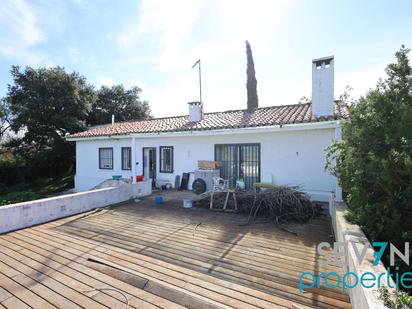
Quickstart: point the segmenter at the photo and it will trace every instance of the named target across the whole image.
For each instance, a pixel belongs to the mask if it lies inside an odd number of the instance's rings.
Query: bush
[[[31,181],[40,178],[45,178],[56,177],[66,173],[73,162],[74,161],[72,155],[74,151],[66,149],[64,150],[57,147],[52,147],[54,148],[33,149],[24,154],[24,158],[26,162],[26,180]]]
[[[408,294],[401,291],[395,291],[392,295],[389,291],[387,287],[384,287],[379,290],[380,294],[379,299],[383,301],[385,306],[390,309],[411,309],[412,307],[412,296],[409,296]]]
[[[20,156],[9,153],[0,154],[0,183],[4,183],[7,186],[18,183],[24,181],[25,171],[25,163],[24,159]]]
[[[2,184],[0,184],[0,196],[11,192],[20,191],[24,191],[29,189],[29,184],[25,183],[26,182],[22,182],[17,184],[11,185],[7,186],[5,183],[2,187]]]
[[[37,193],[35,193],[31,191],[16,191],[18,192],[13,192],[0,196],[0,205],[5,205],[22,202],[38,199],[42,198],[43,196]]]
[[[397,63],[388,65],[386,72],[388,76],[386,80],[380,81],[375,89],[370,91],[365,97],[361,97],[350,109],[350,120],[343,124],[343,141],[335,142],[328,150],[327,168],[337,176],[345,192],[350,211],[348,219],[361,226],[371,241],[386,241],[391,242],[402,251],[405,242],[412,240],[412,90],[412,75],[408,57],[409,50],[403,47],[396,53]],[[410,270],[412,265],[408,267],[405,263],[397,261],[402,272]],[[384,262],[388,262],[388,256],[384,256]]]

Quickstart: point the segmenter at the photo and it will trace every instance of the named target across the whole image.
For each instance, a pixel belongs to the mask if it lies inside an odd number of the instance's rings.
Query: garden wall
[[[329,209],[335,237],[335,241],[340,242],[351,242],[355,243],[359,253],[362,252],[363,246],[366,244],[370,244],[369,241],[359,226],[349,223],[345,218],[345,213],[349,210],[344,202],[337,202],[332,200],[329,204]],[[365,257],[361,264],[359,264],[353,247],[348,245],[348,250],[346,253],[346,258],[349,264],[343,272],[354,272],[360,278],[363,273],[368,272],[374,273],[376,277],[382,273],[386,273],[386,268],[381,262],[376,266],[373,265],[374,257],[374,250],[371,248],[368,249]],[[359,284],[355,288],[349,289],[349,293],[352,306],[353,309],[382,309],[386,308],[378,298],[379,294],[377,287],[371,288],[366,288]],[[386,285],[386,274],[381,281],[382,285]],[[390,285],[394,286],[394,282],[392,280]],[[353,281],[348,283],[352,285]],[[353,279],[350,275],[349,279]]]
[[[64,217],[89,211],[93,209],[102,207],[126,201],[137,196],[143,196],[151,194],[150,183],[147,191],[147,183],[143,182],[139,184],[125,185],[114,187],[102,188],[83,192],[36,200],[8,205],[0,207],[0,234],[19,229],[43,223]]]

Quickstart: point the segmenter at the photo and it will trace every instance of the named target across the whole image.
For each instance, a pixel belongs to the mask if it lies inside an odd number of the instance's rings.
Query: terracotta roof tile
[[[297,123],[316,122],[330,120],[343,119],[348,117],[348,107],[335,101],[335,111],[334,116],[317,118],[312,115],[311,107],[311,103],[280,106],[264,107],[252,111],[244,110],[236,110],[221,112],[205,113],[203,120],[195,123],[190,122],[188,116],[181,116],[122,122],[91,128],[86,131],[73,134],[68,137],[72,138],[89,137],[116,135],[122,135],[132,133],[178,132],[179,131],[224,129],[250,127]]]

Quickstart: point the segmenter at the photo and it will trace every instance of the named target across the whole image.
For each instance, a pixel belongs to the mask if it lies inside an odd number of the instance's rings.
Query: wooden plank
[[[24,287],[25,287],[34,293],[38,295],[49,302],[53,305],[60,308],[82,308],[72,302],[47,288],[47,287],[25,275],[23,273],[19,273],[11,278]],[[7,275],[16,271],[8,265],[0,261],[0,270],[3,274]],[[0,302],[5,300],[3,292],[6,292],[6,296],[11,297],[12,295],[6,291],[0,288]]]
[[[28,305],[39,308],[54,308],[51,304],[15,281],[4,275],[0,272],[0,280],[2,287],[6,289],[10,293],[20,300],[19,301],[13,298],[9,298],[2,302],[2,306],[3,305],[7,307],[11,307],[11,303],[17,303],[22,304],[22,302]]]
[[[28,287],[32,292],[41,297],[49,302],[54,306],[58,308],[83,308],[66,298],[57,293],[45,286],[23,274],[21,274],[12,278],[23,286]]]
[[[31,307],[16,297],[12,296],[14,297],[11,297],[2,302],[1,304],[4,308],[17,309],[15,308],[22,309],[29,309],[33,308]]]
[[[75,308],[82,308],[76,305],[65,298],[60,296],[59,294],[55,293],[40,283],[19,272],[15,269],[4,263],[0,260],[0,272],[6,275],[11,278],[18,283],[49,302],[55,306],[62,308],[68,308],[66,307]],[[1,302],[7,298],[13,295],[0,288],[0,302]]]
[[[35,268],[45,264],[54,269],[59,265],[64,265],[64,274],[79,279],[80,273],[88,279],[97,271],[87,264],[86,257],[93,257],[147,280],[146,288],[151,281],[155,282],[153,293],[173,296],[176,288],[189,294],[218,304],[235,307],[290,307],[293,300],[297,303],[306,303],[301,307],[307,308],[314,306],[322,308],[350,308],[347,296],[327,289],[317,289],[296,299],[296,281],[299,270],[317,269],[319,272],[329,268],[319,268],[316,250],[316,242],[329,240],[327,220],[316,220],[304,226],[296,226],[294,230],[307,234],[297,237],[279,230],[269,225],[237,226],[245,221],[240,215],[214,214],[196,209],[185,211],[179,208],[149,207],[142,203],[138,208],[125,205],[68,219],[60,220],[10,234],[5,242],[27,257],[21,262]],[[202,222],[193,238],[194,224],[188,225],[183,218],[187,218],[195,223]],[[104,276],[112,278],[99,272],[95,280],[103,280]],[[166,289],[163,288],[162,282],[166,283]],[[331,268],[340,272],[339,268]]]
[[[276,290],[269,291],[286,297],[295,299],[297,295],[300,300],[303,296],[298,296],[299,292],[299,290],[297,285],[297,283],[295,288],[285,285],[277,284],[279,285],[276,285]],[[311,293],[307,293],[306,292],[302,299],[306,298],[310,298],[317,299],[317,301],[328,303],[330,302],[335,303],[337,298],[347,299],[347,296],[341,295],[340,293],[336,293],[336,291],[331,290],[331,293],[335,295],[335,297],[331,299],[325,298],[322,296],[329,291],[322,291],[321,289],[317,289],[319,290],[316,290],[318,293],[315,298]],[[282,290],[287,290],[288,292],[287,294],[283,293]],[[97,239],[95,236],[95,239],[101,240],[101,239],[100,235]],[[134,243],[137,241],[135,240],[134,240],[130,243]],[[116,240],[116,243],[119,243],[119,240]],[[103,231],[99,234],[104,233]],[[310,290],[315,291],[315,289]],[[208,258],[212,258],[214,257],[210,257]],[[161,247],[161,245],[158,246]],[[144,251],[147,252],[147,250]],[[179,252],[179,250],[176,251]]]
[[[231,242],[232,239],[236,239],[236,244],[240,244],[244,243],[251,247],[251,246],[260,247],[255,244],[264,241],[264,246],[265,250],[271,248],[270,243],[268,239],[254,237],[251,242],[246,239],[250,238],[250,233],[230,233],[230,230],[217,233],[214,228],[210,228],[207,224],[202,223],[196,231],[196,236],[202,236],[202,238],[212,238],[211,235],[216,234],[216,239],[222,242]],[[277,252],[280,249],[284,248],[288,250],[295,249],[300,252],[307,254],[308,253],[313,253],[313,255],[316,255],[316,248],[313,248],[305,243],[305,245],[296,245],[303,240],[294,236],[294,238],[290,241],[285,241],[283,238],[282,241],[276,242],[274,248]],[[152,224],[152,226],[170,228],[170,227],[177,228],[181,228],[183,225],[173,225],[173,221],[165,223],[158,222],[152,223],[146,217],[136,220],[136,225]],[[108,216],[100,216],[100,218],[106,218],[110,217],[114,222],[118,216],[110,215],[112,216],[106,215]],[[276,233],[279,231],[275,229],[272,231]],[[116,220],[125,220],[123,217]],[[239,241],[238,239],[240,234],[242,237]],[[189,229],[191,227],[186,225]],[[86,221],[85,219],[80,221]],[[322,241],[326,241],[323,238]]]
[[[196,254],[203,253],[200,257],[204,257],[208,260],[217,260],[217,257],[225,253],[221,251],[216,251],[209,247],[205,247],[201,244],[196,243],[195,247],[185,243],[183,247],[178,246],[181,242],[175,238],[172,240],[159,240],[159,238],[153,238],[149,235],[144,235],[145,240],[141,240],[134,237],[132,242],[129,241],[133,235],[131,234],[113,234],[105,232],[104,227],[101,229],[97,229],[95,234],[93,236],[100,240],[107,239],[107,238],[112,239],[120,237],[117,241],[121,243],[122,242],[133,244],[134,250],[143,249],[147,251],[149,247],[169,252],[165,249],[173,250],[175,249],[183,255],[186,253],[188,257],[193,259],[197,257],[192,252],[196,249]],[[263,272],[267,272],[268,269],[274,269],[275,276],[284,272],[282,269],[287,267],[282,263],[276,263],[277,266],[268,264],[262,262],[257,264],[260,268],[259,271]],[[228,261],[231,265],[235,261],[242,261],[250,259],[259,259],[253,255],[249,256],[244,252],[240,252],[236,255],[231,255],[229,259],[222,259],[219,261]],[[322,268],[318,270],[318,264],[316,268],[308,266],[305,268],[298,267],[288,274],[297,274],[304,271],[312,270],[315,272],[328,271],[328,268]],[[81,226],[79,231],[84,232],[88,229],[84,226]],[[264,257],[262,254],[261,259],[265,260],[270,260],[270,257]],[[235,252],[235,248],[230,247],[225,249],[230,250]],[[252,266],[250,265],[241,265],[248,269]],[[155,233],[153,228],[150,234]],[[104,237],[105,233],[111,236]],[[190,238],[187,242],[191,241],[196,242]]]
[[[221,281],[222,286],[218,287],[214,284],[206,283],[203,281],[197,282],[198,286],[197,286],[189,282],[197,279],[186,276],[185,275],[183,280],[157,271],[160,266],[155,266],[153,270],[153,266],[148,264],[148,262],[135,259],[132,261],[137,263],[137,265],[132,264],[132,268],[139,276],[148,276],[152,278],[159,278],[164,282],[168,282],[173,286],[182,287],[187,291],[191,291],[210,299],[232,306],[239,308],[252,307],[239,300],[238,297],[246,297],[242,294],[237,291],[246,289],[228,282]],[[89,249],[89,253],[96,257],[119,261],[114,255],[104,255],[100,256],[99,249],[105,252],[108,249],[103,249],[85,242],[84,246]],[[72,238],[69,242],[63,244],[57,239],[65,235],[53,235],[55,242],[54,244],[61,243],[60,248],[64,250],[67,246],[74,247],[78,246],[79,241]],[[258,303],[260,307],[281,307],[275,303],[267,302],[250,296],[246,298],[253,303]],[[275,298],[278,303],[285,303],[285,307],[291,303],[275,296],[270,296],[273,301]],[[264,293],[248,289],[254,294],[269,296]],[[174,271],[174,276],[181,277],[184,275]],[[163,267],[159,270],[162,271],[169,272],[169,270]],[[94,251],[90,249],[96,247]],[[117,268],[120,264],[116,264]],[[145,269],[144,267],[152,267]],[[209,290],[212,286],[213,290]],[[35,236],[31,235],[32,239]],[[234,290],[229,290],[230,287]]]
[[[111,289],[122,290],[127,293],[129,293],[133,296],[129,303],[131,307],[142,308],[151,308],[156,307],[142,299],[146,299],[160,305],[165,308],[179,308],[179,306],[167,301],[163,301],[160,299],[151,297],[150,293],[134,293],[130,286],[114,279],[108,276],[100,276],[100,274],[89,270],[88,275],[81,275],[79,270],[83,270],[88,269],[77,263],[73,263],[68,259],[64,259],[64,264],[57,263],[52,258],[55,256],[50,252],[45,251],[45,256],[36,255],[34,251],[41,251],[28,243],[25,245],[33,251],[24,249],[20,252],[26,255],[37,261],[41,261],[45,263],[50,267],[64,274],[80,281],[88,284],[86,291],[92,290],[93,294],[91,296],[99,294],[101,293],[97,291],[93,291],[94,287]],[[118,293],[113,293],[109,291],[106,292],[102,291],[102,293],[110,293],[109,296],[117,298],[122,303],[124,302],[124,298]],[[8,241],[0,239],[0,244],[7,247],[9,243]],[[112,306],[121,306],[121,303],[113,303]],[[79,257],[72,254],[72,259],[76,259]],[[99,281],[94,278],[100,278],[103,281]],[[73,268],[69,268],[70,264],[73,264]],[[25,243],[21,242],[19,243],[23,245]],[[107,284],[105,283],[111,283],[112,285]]]
[[[220,236],[224,235],[230,238],[239,234],[240,233],[252,241],[260,240],[264,239],[266,244],[271,244],[282,245],[286,243],[290,244],[292,246],[296,245],[296,240],[307,240],[306,244],[311,250],[316,251],[316,244],[315,240],[320,237],[306,239],[306,235],[298,236],[292,235],[280,230],[273,225],[269,225],[270,229],[263,229],[254,227],[254,225],[244,226],[238,226],[236,222],[222,221],[220,217],[214,217],[212,221],[208,217],[202,216],[195,216],[191,213],[186,219],[189,219],[193,222],[202,222],[202,224],[210,226],[212,230],[212,234],[216,234]],[[164,221],[157,219],[160,214],[149,212],[143,208],[144,209],[139,208],[139,212],[132,210],[126,214],[119,215],[117,212],[106,213],[113,218],[130,218],[130,222],[138,223],[145,222],[155,226],[160,225],[168,225],[180,227],[188,225],[184,222],[181,217],[172,214],[168,215],[168,220]],[[321,238],[321,241],[325,241],[325,238]],[[253,236],[258,233],[259,237]],[[313,246],[308,246],[309,242]],[[305,226],[310,227],[310,225]]]
[[[10,256],[6,255],[7,249],[3,247],[0,247],[0,258],[2,262],[10,267],[17,268],[24,274],[32,279],[41,283],[57,293],[61,295],[64,295],[72,301],[81,306],[86,306],[89,308],[107,308],[103,303],[113,303],[109,297],[99,297],[99,299],[94,300],[76,291],[87,290],[92,287],[74,281],[70,277],[64,276],[61,277],[58,272],[51,272],[47,266],[40,264],[28,259],[24,259],[22,263],[14,259]],[[74,289],[67,288],[64,284],[70,285]],[[32,295],[37,295],[33,293],[29,291]],[[54,307],[49,304],[50,308]],[[101,300],[101,304],[97,302]],[[37,271],[38,269],[42,271]],[[62,282],[66,283],[62,284]]]
[[[233,228],[233,222],[223,229],[215,224],[219,222],[219,218],[215,218],[212,223],[208,220],[204,221],[204,217],[189,217],[190,220],[195,223],[202,222],[202,228],[198,230],[200,234],[203,227],[208,226],[208,233],[203,235],[206,239],[209,235],[214,235],[220,239],[224,237],[231,239],[235,236],[242,234],[244,242],[248,240],[252,243],[264,240],[265,246],[273,244],[276,246],[283,246],[285,243],[293,247],[299,248],[303,246],[296,244],[296,240],[302,241],[305,237],[300,237],[278,234],[283,232],[271,224],[271,229],[270,233],[264,233],[259,230],[259,237],[254,236],[256,229],[251,229],[250,226],[242,226],[242,229],[237,228]],[[107,215],[114,219],[129,219],[136,224],[145,223],[155,226],[159,226],[179,228],[189,225],[181,220],[177,221],[177,218],[169,217],[167,221],[164,221],[157,219],[156,214],[146,214],[144,209],[142,213],[134,213],[126,215],[119,215],[115,213],[107,213]],[[316,245],[312,239],[313,246],[309,246],[306,242],[305,247],[309,251],[316,252]],[[97,216],[100,218],[103,216]]]
[[[72,254],[67,252],[65,254],[55,248],[39,242],[31,238],[26,240],[37,245],[34,246],[27,243],[26,247],[33,251],[28,253],[34,259],[39,260],[39,257],[34,256],[34,251],[39,252],[43,252],[48,259],[51,257],[52,261],[47,260],[47,265],[54,267],[60,271],[62,271],[66,274],[76,278],[79,280],[85,280],[89,283],[94,283],[98,281],[93,278],[103,280],[99,283],[101,288],[115,288],[119,290],[122,290],[133,296],[129,304],[138,308],[148,308],[149,304],[145,301],[149,301],[158,306],[165,308],[183,308],[175,303],[140,290],[133,287],[123,282],[101,273],[97,273],[91,269],[84,266],[84,264],[89,265],[86,260],[87,259],[81,257],[85,253],[80,253]],[[90,276],[91,277],[85,277],[69,271],[61,266],[73,267],[72,268],[82,272]],[[13,240],[16,236],[15,234],[14,237],[7,238],[7,241],[16,241],[20,244],[24,245],[23,241]],[[48,246],[52,250],[50,252],[39,248]],[[8,243],[4,240],[0,240],[0,244],[1,244],[7,247]],[[59,265],[53,261],[58,260],[65,264]],[[24,248],[21,253],[24,254],[27,252]],[[111,286],[102,283],[105,282],[112,284]],[[65,258],[61,256],[68,256],[69,260]],[[57,253],[63,255],[58,257]],[[56,254],[51,255],[52,251]],[[77,263],[79,262],[83,262],[83,264]]]
[[[289,258],[290,254],[288,255],[283,253],[284,256],[282,256],[282,249],[287,251],[293,250],[294,255],[299,255],[300,251],[295,254],[294,246],[285,247],[285,244],[279,245],[275,248],[274,247],[276,258]],[[195,240],[198,239],[205,240],[201,238],[201,234],[204,230],[210,236],[211,232],[209,228],[206,229],[204,224],[203,224],[197,228]],[[194,228],[190,226],[181,226],[178,234],[184,233],[188,233],[192,234]],[[243,234],[234,235],[231,239],[236,241],[236,245],[241,243],[246,236]],[[311,254],[311,250],[307,251],[309,252],[304,252],[306,259],[309,259],[316,263],[315,255],[316,256],[318,255],[315,253]],[[153,230],[153,227],[157,227],[154,229],[155,231],[159,230],[160,223],[155,223],[157,224],[152,225],[150,230]],[[262,248],[262,251],[267,251],[271,252],[267,246],[264,248]],[[140,221],[133,224],[138,226],[144,224]],[[115,221],[115,216],[111,216],[109,220]],[[189,239],[189,237],[193,239],[193,235],[187,234]],[[252,247],[250,246],[244,249],[249,249]],[[340,271],[338,268],[333,269]],[[218,238],[222,238],[221,234]],[[253,249],[257,245],[253,245]],[[293,242],[296,243],[296,238]],[[147,226],[144,227],[147,228]],[[299,247],[302,248],[302,246]]]
[[[133,226],[133,231],[118,231],[119,235],[136,236],[141,237],[143,233],[146,239],[152,240],[156,242],[160,240],[164,243],[181,244],[186,247],[191,249],[195,243],[200,248],[214,251],[214,254],[219,254],[219,249],[224,252],[230,247],[232,256],[244,254],[249,255],[254,261],[259,262],[259,265],[264,264],[272,265],[278,263],[282,268],[289,266],[279,261],[286,261],[290,264],[293,264],[293,269],[305,264],[318,266],[318,261],[315,256],[307,253],[305,254],[293,251],[293,257],[290,257],[291,248],[278,250],[274,251],[268,250],[263,251],[255,248],[239,246],[235,243],[227,244],[228,243],[214,241],[210,242],[197,236],[193,238],[192,230],[188,231],[182,230],[165,230],[158,227],[148,226],[140,227],[138,224]],[[87,230],[90,224],[90,230],[100,233],[105,231],[105,227],[110,228],[110,232],[114,233],[115,224],[114,226],[112,218],[109,222],[100,220],[92,224],[88,222],[85,225],[82,220],[70,226],[76,226]],[[322,271],[336,271],[342,273],[341,269],[337,267],[325,267]],[[173,239],[168,240],[166,237],[168,233],[173,233]],[[154,238],[155,234],[160,238]],[[238,236],[240,241],[243,238]],[[92,229],[97,227],[97,231]],[[244,260],[244,255],[241,259]],[[307,269],[301,271],[306,271]]]
[[[227,262],[233,264],[238,260],[242,267],[253,268],[257,268],[261,271],[266,271],[271,269],[276,273],[287,273],[290,267],[293,274],[310,270],[317,272],[318,264],[314,263],[304,264],[304,262],[300,263],[297,261],[290,261],[285,258],[283,262],[272,262],[274,263],[265,262],[264,258],[259,258],[255,256],[251,257],[247,257],[231,252],[234,248],[230,247],[225,250],[231,250],[224,257],[220,257],[224,252],[209,251],[201,244],[196,244],[196,248],[187,244],[182,244],[177,240],[163,240],[160,244],[160,239],[152,238],[148,235],[145,235],[144,239],[134,238],[135,250],[138,250],[138,246],[139,244],[141,249],[152,247],[162,250],[171,251],[176,250],[193,258],[199,255],[213,260],[219,257],[219,262]],[[65,231],[73,233],[73,229],[77,229],[83,236],[89,232],[93,232],[94,234],[88,233],[96,239],[104,239],[105,236],[112,238],[116,238],[121,243],[128,240],[135,235],[125,232],[126,234],[112,230],[112,232],[107,232],[108,228],[82,225],[77,227],[65,227]],[[323,271],[336,270],[326,267],[321,270]],[[167,244],[171,244],[172,247],[168,247]],[[287,264],[292,264],[292,266],[288,266]],[[179,248],[174,249],[177,245]],[[269,256],[266,260],[270,260]],[[303,267],[299,265],[303,263]]]
[[[109,214],[114,216],[120,214],[132,218],[144,215],[145,219],[150,220],[162,220],[166,214],[168,219],[163,221],[179,224],[183,223],[182,217],[190,219],[193,221],[199,220],[212,226],[216,231],[228,233],[228,234],[242,232],[254,232],[248,236],[253,237],[256,231],[261,239],[263,237],[268,240],[280,240],[285,241],[292,240],[296,240],[296,236],[290,234],[280,230],[271,224],[259,224],[243,225],[246,221],[247,217],[240,214],[233,215],[223,214],[214,215],[203,209],[194,208],[190,210],[190,213],[180,208],[173,208],[172,211],[168,208],[156,208],[139,205],[138,209],[128,206],[118,207],[110,210]],[[297,238],[301,240],[304,239],[316,246],[315,239],[321,239],[324,241],[326,239],[319,236],[329,236],[331,232],[329,220],[316,218],[310,222],[303,225],[290,225],[300,229],[303,233]],[[314,239],[311,234],[316,234]],[[316,233],[311,233],[313,229]]]
[[[95,269],[103,273],[108,274],[112,277],[123,281],[129,284],[142,289],[156,295],[169,300],[173,302],[189,308],[217,309],[219,306],[211,304],[206,301],[197,298],[159,283],[116,268],[105,264],[98,260],[88,259],[85,264],[90,268]]]
[[[144,289],[147,284],[148,284],[149,280],[145,278],[135,275],[130,274],[126,272],[113,267],[109,267],[99,261],[91,259],[86,260],[81,262],[89,268],[112,277],[129,284],[140,289]]]
[[[228,294],[229,288],[222,286],[218,287],[214,284],[208,283],[210,284],[205,285],[199,280],[195,278],[190,278],[182,274],[174,273],[172,271],[158,268],[154,269],[141,267],[141,266],[114,256],[110,256],[96,252],[92,255],[98,259],[109,265],[112,265],[128,272],[139,274],[143,276],[147,276],[150,280],[158,282],[168,282],[170,287],[182,287],[185,293],[193,292],[189,294],[196,295],[196,294],[215,298],[219,302],[224,303],[232,307],[234,306],[240,308],[259,308],[255,306],[241,294],[232,289]],[[104,258],[109,258],[109,260]]]
[[[82,253],[78,253],[78,260],[82,260],[83,258],[83,260],[85,259],[80,256],[84,255],[83,256],[85,255],[84,252]],[[173,306],[165,306],[165,308],[173,308]],[[56,252],[59,250],[54,249],[54,252]],[[204,298],[205,302],[207,299],[208,298]],[[29,240],[32,242],[33,242],[33,239]],[[176,304],[174,307],[178,307]],[[221,307],[223,306],[219,305],[217,306]],[[196,296],[196,294],[192,294],[195,296]],[[77,265],[76,267],[78,267]],[[147,292],[146,294],[148,294]],[[177,288],[178,290],[178,287]]]
[[[199,231],[204,230],[210,235],[208,227],[200,225],[196,230],[196,237],[194,237],[194,226],[176,227],[156,225],[153,231],[154,226],[140,221],[133,225],[133,231],[143,231],[150,226],[152,232],[166,233],[179,231],[178,233],[173,235],[173,238],[177,238],[185,236],[188,239],[194,240],[201,239],[204,244],[209,244],[213,246],[217,244],[220,245],[230,246],[234,245],[238,246],[238,250],[241,251],[246,249],[249,251],[251,250],[258,255],[263,253],[267,255],[274,255],[277,259],[282,253],[287,256],[287,251],[293,250],[296,254],[296,256],[302,259],[306,259],[309,261],[316,261],[315,257],[316,253],[312,253],[312,251],[304,251],[305,247],[287,246],[285,244],[279,245],[273,249],[267,247],[263,250],[256,246],[251,244],[247,247],[238,243],[244,238],[244,234],[238,234],[231,238],[231,241],[227,241],[219,239],[211,239],[203,237]],[[104,224],[108,223],[115,227],[125,223],[124,221],[110,217],[102,216],[102,217],[84,220],[80,220],[67,225],[68,226],[75,226],[80,223],[85,223],[93,225]]]
[[[231,272],[231,276],[234,278],[239,277],[247,278],[250,280],[249,284],[254,285],[254,282],[261,281],[259,282],[264,282],[268,285],[279,290],[284,290],[296,294],[299,292],[298,285],[299,284],[298,279],[294,280],[282,281],[279,277],[269,278],[276,281],[270,282],[264,279],[260,279],[259,277],[263,277],[264,273],[260,274],[258,272],[254,272],[257,277],[246,276],[242,276],[242,272],[248,272],[248,270],[244,268],[240,268],[235,272]],[[348,300],[347,295],[343,295],[335,290],[331,289],[311,289],[314,293],[331,296],[336,299]],[[221,264],[217,263],[211,264],[203,263],[204,271],[206,273],[211,273],[213,269],[213,274],[220,271],[226,272],[224,268],[218,266]],[[162,252],[160,253],[164,259],[170,262],[175,262],[183,259],[177,254],[169,254]],[[196,264],[195,257],[192,255],[184,260],[180,265],[185,265],[190,266],[190,264]],[[156,250],[151,249],[145,249],[144,253],[153,257],[160,258],[160,255],[156,255]],[[113,244],[119,245],[119,240],[113,240]],[[209,257],[202,260],[208,262],[213,258]],[[135,245],[136,241],[134,240],[130,243]],[[306,297],[310,297],[310,294],[306,294]],[[178,250],[174,253],[178,252],[180,254],[182,253]],[[225,279],[229,278],[228,276],[224,276]],[[170,258],[164,258],[165,255]],[[102,240],[100,236],[98,240]],[[275,291],[267,291],[272,293]],[[228,263],[224,266],[227,267]],[[281,284],[277,284],[278,281]],[[154,254],[149,254],[152,252]]]
[[[221,306],[211,304],[207,301],[198,298],[170,287],[163,284],[149,280],[147,284],[143,289],[155,295],[157,295],[186,307],[189,308],[215,309],[221,308]]]
[[[4,301],[8,298],[12,297],[13,295],[8,292],[8,291],[1,287],[0,288],[0,303]]]
[[[291,246],[295,245],[297,240],[300,242],[305,239],[304,235],[298,237],[294,236],[291,239],[290,235],[282,235],[282,231],[278,230],[273,226],[269,226],[271,227],[270,231],[265,232],[260,228],[258,229],[259,237],[252,236],[254,235],[257,229],[252,226],[242,226],[235,229],[232,228],[235,222],[228,222],[230,225],[225,224],[223,229],[215,224],[217,222],[227,223],[221,220],[221,216],[210,216],[210,212],[208,217],[213,217],[212,223],[207,220],[204,223],[212,224],[213,229],[210,233],[218,233],[218,237],[225,235],[230,237],[233,233],[238,234],[241,229],[244,235],[244,240],[249,239],[254,242],[262,240],[264,237],[265,246],[270,245],[271,241],[275,241],[277,246],[286,243]],[[143,217],[154,225],[165,224],[164,221],[155,220],[159,214],[157,212],[163,210],[160,208],[156,208],[156,212],[148,212],[146,208],[139,208],[138,210],[134,210],[127,206],[127,211],[120,211],[125,206],[120,206],[107,212],[105,212],[113,217],[119,216],[120,213],[130,219],[130,222],[140,222]],[[180,218],[171,213],[167,213],[168,219],[166,224],[180,224],[182,227],[182,220],[174,220],[174,218]],[[308,241],[305,240],[305,245],[308,250],[316,250],[316,244],[312,238],[308,239],[313,246],[308,246]],[[46,226],[59,226],[63,224],[59,221],[47,223]],[[193,214],[188,218],[195,222],[198,218],[193,218]],[[85,215],[84,218],[98,216],[99,215]],[[200,219],[204,219],[204,217],[200,217]],[[325,241],[324,237],[321,241]]]

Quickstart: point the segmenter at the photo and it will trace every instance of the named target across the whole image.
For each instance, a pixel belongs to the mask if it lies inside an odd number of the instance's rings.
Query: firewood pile
[[[260,192],[248,191],[237,191],[236,196],[239,212],[248,214],[248,223],[258,218],[263,218],[278,224],[286,223],[291,221],[303,223],[307,222],[317,214],[318,210],[311,202],[307,194],[298,190],[286,187],[278,187],[267,189]],[[217,207],[223,206],[226,194],[227,193],[217,192],[214,195],[214,204]],[[207,207],[211,201],[209,197],[197,202],[202,206]]]

